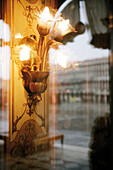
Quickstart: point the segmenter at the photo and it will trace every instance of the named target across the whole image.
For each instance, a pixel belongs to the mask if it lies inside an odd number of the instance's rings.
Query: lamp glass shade
[[[40,35],[44,35],[45,36],[49,33],[53,20],[55,13],[55,11],[54,10],[47,7],[43,7],[41,10],[35,13],[37,17],[37,29]]]

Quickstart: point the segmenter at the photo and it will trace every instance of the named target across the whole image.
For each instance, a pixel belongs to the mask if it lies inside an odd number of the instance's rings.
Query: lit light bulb
[[[29,60],[30,58],[30,50],[32,50],[28,47],[24,45],[22,45],[22,49],[20,51],[19,55],[20,61]]]
[[[48,7],[45,7],[42,13],[37,15],[38,17],[37,16],[38,21],[37,25],[37,29],[40,35],[46,36],[49,32],[53,19],[53,16],[51,15]]]
[[[63,20],[63,21],[59,23],[58,28],[63,32],[67,31],[69,27],[69,20],[67,19],[68,20]]]
[[[51,15],[48,7],[45,7],[43,11],[39,16],[40,18],[46,21],[52,20],[53,18],[53,16]]]
[[[59,18],[54,27],[53,31],[51,35],[51,37],[57,39],[58,41],[62,39],[65,35],[71,32],[77,32],[75,30],[70,24],[68,18],[67,20],[60,18]]]

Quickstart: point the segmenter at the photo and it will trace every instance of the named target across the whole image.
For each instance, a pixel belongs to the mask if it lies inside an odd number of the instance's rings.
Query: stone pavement
[[[67,169],[76,170],[89,170],[88,153],[88,148],[76,146],[69,145],[65,145],[57,144],[57,143],[53,146],[55,146],[56,158],[55,160],[56,164],[56,168],[54,169],[63,170],[69,170]],[[58,161],[60,160],[61,162]]]
[[[55,142],[54,147],[53,147],[48,151],[43,152],[39,153],[35,153],[34,155],[26,157],[27,158],[13,158],[6,156],[6,163],[4,159],[0,159],[0,168],[4,170],[6,169],[7,170],[43,170],[89,170],[88,155],[87,156],[88,150],[88,148],[81,147],[68,145],[63,145],[56,143]]]
[[[79,146],[66,145],[62,145],[58,143],[55,143],[51,148],[49,151],[39,152],[41,153],[35,153],[34,155],[23,158],[11,158],[10,156],[6,155],[6,157],[1,155],[0,160],[0,170],[40,170],[89,170],[88,155],[88,148]]]

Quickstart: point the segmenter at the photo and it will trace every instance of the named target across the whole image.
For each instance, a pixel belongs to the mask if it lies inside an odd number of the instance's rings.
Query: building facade
[[[56,96],[55,102],[61,103],[62,102],[68,101],[69,102],[74,100],[78,101],[82,101],[86,102],[87,101],[105,103],[103,102],[108,103],[109,101],[109,59],[106,57],[102,57],[104,58],[88,60],[82,62],[79,67],[79,70],[72,69],[71,71],[60,71],[55,74],[54,83],[54,90],[52,87],[52,77],[50,80],[50,93],[54,93],[54,96]]]

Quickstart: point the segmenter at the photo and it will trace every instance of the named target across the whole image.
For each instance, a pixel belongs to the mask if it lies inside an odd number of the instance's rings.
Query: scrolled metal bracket
[[[37,113],[36,108],[37,103],[42,100],[41,96],[35,96],[37,97],[32,96],[28,96],[27,103],[24,103],[23,106],[25,107],[24,111],[21,116],[18,117],[17,115],[16,120],[12,123],[13,127],[12,125],[12,131],[13,133],[20,130],[17,129],[17,125],[20,120],[21,120],[25,113],[26,114],[27,114],[31,117],[32,114],[36,114],[40,119],[42,122],[41,127],[45,127],[45,114],[44,117]]]

